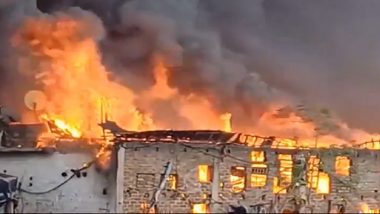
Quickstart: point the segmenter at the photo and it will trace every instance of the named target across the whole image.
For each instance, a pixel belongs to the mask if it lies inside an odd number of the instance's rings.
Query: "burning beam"
[[[58,129],[57,131],[74,138],[81,138],[82,136],[82,132],[74,126],[73,126],[58,118],[49,117],[48,115],[44,114],[45,115],[41,115],[41,119],[49,123],[49,125],[53,125],[55,126],[54,128]],[[50,129],[53,133],[52,127],[49,126]]]
[[[224,113],[226,114],[222,114],[221,117],[220,117],[223,122],[223,130],[226,132],[232,132],[232,126],[231,122],[232,114],[230,113]]]

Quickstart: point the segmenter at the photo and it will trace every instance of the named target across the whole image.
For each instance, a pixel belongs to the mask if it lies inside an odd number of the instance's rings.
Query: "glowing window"
[[[265,152],[263,151],[252,151],[251,154],[251,161],[253,162],[252,166],[251,179],[251,187],[262,187],[266,185],[267,177],[267,166],[268,165],[264,164],[265,158]]]
[[[232,167],[231,169],[231,173],[230,180],[233,194],[234,193],[238,193],[242,192],[245,188],[246,182],[246,172],[245,167]]]
[[[267,175],[252,174],[251,177],[251,186],[254,187],[264,187],[266,184],[267,179]]]
[[[154,207],[150,208],[149,209],[150,205],[150,204],[146,202],[142,202],[140,205],[140,209],[141,213],[156,213],[156,211]]]
[[[251,187],[262,187],[266,185],[267,177],[267,165],[265,164],[252,164],[251,181]]]
[[[344,156],[337,156],[335,162],[335,170],[337,175],[345,176],[349,176],[350,174],[350,170],[351,162],[349,158]]]
[[[177,189],[178,181],[178,176],[175,174],[170,174],[167,179],[167,188],[172,190],[176,190]],[[163,173],[161,176],[161,179],[163,179],[164,175]]]
[[[265,155],[264,151],[252,151],[251,154],[251,161],[254,162],[264,162],[265,160]]]
[[[212,182],[213,167],[208,165],[199,165],[198,168],[198,176],[199,182],[203,183],[207,183]]]
[[[292,172],[293,164],[292,157],[291,155],[279,154],[278,158],[279,162],[279,186],[282,187],[286,187],[290,185],[292,181]]]
[[[330,179],[328,174],[323,172],[319,172],[318,181],[318,185],[316,191],[317,193],[322,194],[326,194],[330,193]]]
[[[287,189],[283,187],[281,187],[278,185],[279,181],[277,177],[274,177],[273,180],[273,193],[276,194],[283,194],[287,193]]]
[[[192,213],[208,213],[209,209],[208,211],[208,207],[207,204],[201,203],[203,204],[193,204],[192,211]]]
[[[370,208],[369,213],[374,214],[379,214],[380,213],[380,209],[371,209]]]
[[[310,156],[309,160],[308,161],[308,168],[307,175],[308,183],[308,187],[312,189],[316,189],[318,185],[319,171],[320,159],[316,156]]]

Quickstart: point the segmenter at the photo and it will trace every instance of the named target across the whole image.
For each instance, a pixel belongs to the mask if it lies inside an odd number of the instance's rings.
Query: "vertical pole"
[[[124,180],[125,160],[125,149],[121,147],[120,146],[117,153],[117,157],[116,184],[116,213],[124,213],[123,207],[124,201]]]
[[[211,201],[210,212],[213,213],[218,213],[220,212],[218,209],[219,205],[215,202],[219,201],[219,184],[220,186],[219,177],[219,160],[216,158],[214,158],[213,163],[213,176],[211,194]]]
[[[40,121],[39,120],[37,113],[37,109],[36,111],[37,107],[37,103],[35,102],[33,102],[33,112],[36,122]]]
[[[100,101],[100,124],[104,124],[102,123],[107,122],[103,120],[104,115],[104,111],[103,98],[101,98]],[[102,125],[102,129],[103,139],[106,140],[105,130],[103,126]]]
[[[315,138],[315,148],[317,148],[318,144],[318,133],[316,129]]]
[[[328,200],[327,209],[327,213],[330,213],[331,211],[331,205],[332,201],[330,200]]]

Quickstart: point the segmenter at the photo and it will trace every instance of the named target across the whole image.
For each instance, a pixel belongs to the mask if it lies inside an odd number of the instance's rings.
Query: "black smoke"
[[[30,2],[0,0],[0,20],[0,25],[5,33],[0,36],[0,44],[4,44],[0,51],[2,62],[0,69],[2,94],[8,94],[3,89],[5,82],[15,89],[20,80],[12,70],[8,40],[17,22],[30,13],[62,11],[73,6],[91,11],[100,17],[107,31],[107,36],[100,42],[104,64],[112,69],[116,80],[126,84],[138,92],[152,85],[154,81],[152,70],[152,57],[157,53],[165,56],[171,67],[170,84],[185,95],[194,93],[206,96],[221,112],[230,111],[242,126],[253,125],[271,103],[306,103],[312,106],[323,106],[335,113],[352,127],[365,129],[369,131],[377,131],[377,122],[380,118],[375,112],[380,104],[377,98],[379,89],[379,79],[380,31],[376,24],[379,17],[380,2],[375,0],[338,0],[332,1],[326,0],[314,1],[288,0],[284,1],[268,0],[264,1],[254,0],[162,0],[158,1],[150,0],[37,0],[34,9]],[[22,6],[28,13],[18,13]]]

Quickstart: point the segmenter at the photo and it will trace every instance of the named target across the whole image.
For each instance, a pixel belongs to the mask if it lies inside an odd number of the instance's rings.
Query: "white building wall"
[[[75,177],[58,189],[46,194],[36,195],[21,193],[22,200],[19,204],[25,213],[37,213],[42,212],[46,213],[67,212],[110,213],[116,211],[116,195],[115,190],[116,188],[115,175],[111,173],[107,175],[97,171],[93,166],[81,172],[87,172],[86,176]],[[11,175],[18,176],[22,184],[22,188],[30,191],[37,192],[48,190],[60,184],[72,174],[70,169],[76,169],[80,168],[86,163],[92,159],[92,155],[80,153],[61,154],[57,152],[52,154],[30,153],[0,153],[0,173],[5,173]],[[61,176],[63,172],[67,173],[66,177]]]

